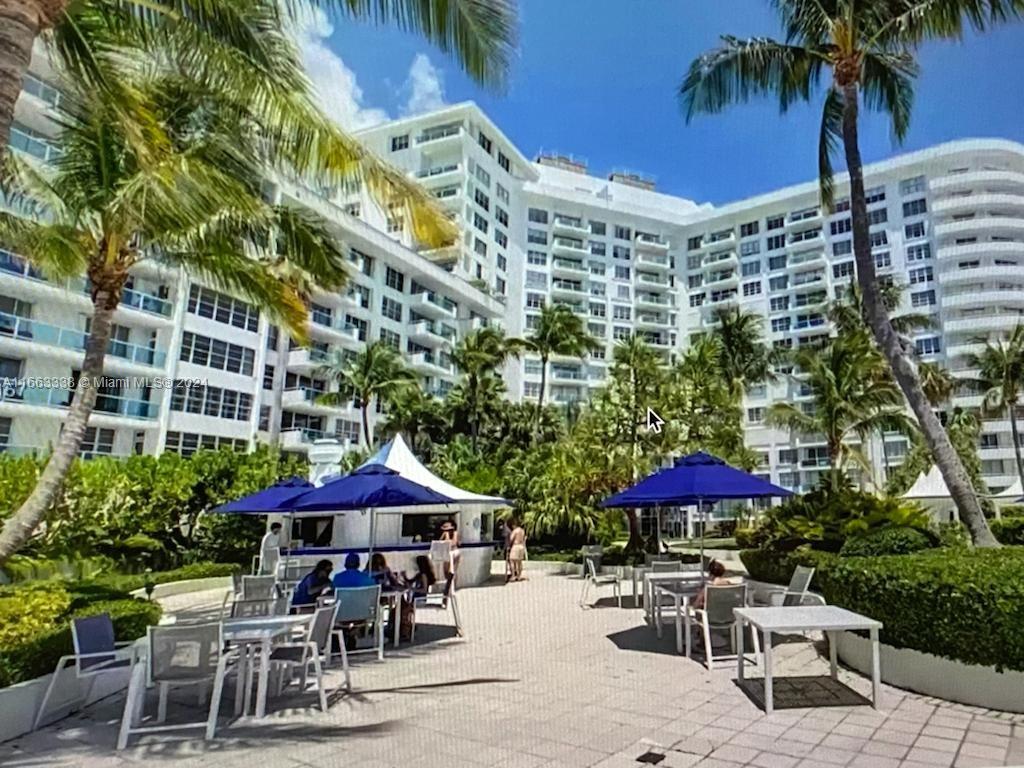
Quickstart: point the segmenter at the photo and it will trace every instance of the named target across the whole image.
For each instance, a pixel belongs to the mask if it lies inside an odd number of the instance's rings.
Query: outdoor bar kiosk
[[[346,555],[351,552],[359,552],[364,568],[371,551],[383,553],[392,571],[414,571],[416,556],[428,554],[441,524],[449,518],[455,522],[461,539],[457,581],[459,586],[479,585],[489,579],[495,543],[493,537],[495,511],[510,504],[505,499],[473,493],[459,488],[436,476],[417,459],[400,435],[396,436],[363,464],[382,464],[405,478],[454,500],[449,504],[348,511],[297,517],[293,520],[282,563],[312,567],[320,559],[330,559],[337,570],[341,569]],[[338,476],[340,461],[346,449],[335,441],[325,440],[314,443],[310,450],[310,481],[318,486]],[[268,523],[281,520],[288,529],[286,515],[270,516]]]

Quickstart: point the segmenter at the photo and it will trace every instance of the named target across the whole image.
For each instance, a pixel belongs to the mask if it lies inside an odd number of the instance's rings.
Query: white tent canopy
[[[950,499],[951,495],[938,467],[933,465],[927,473],[922,473],[908,490],[901,496],[906,499],[925,500],[937,500]]]
[[[1024,495],[1024,488],[1019,478],[1008,487],[999,493],[992,496],[993,501],[1012,504]]]
[[[504,506],[511,505],[508,501],[500,497],[484,495],[461,489],[438,477],[423,465],[412,452],[400,434],[396,435],[392,440],[382,446],[379,451],[368,459],[363,465],[374,464],[381,464],[395,471],[403,477],[428,488],[452,499],[454,503],[462,503]]]

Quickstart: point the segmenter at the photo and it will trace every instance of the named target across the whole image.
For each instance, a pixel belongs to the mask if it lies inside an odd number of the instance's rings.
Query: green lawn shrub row
[[[995,538],[1001,543],[1005,545],[1024,545],[1024,516],[1013,516],[989,521],[989,525]]]
[[[911,553],[935,547],[936,538],[920,530],[913,528],[892,527],[879,529],[860,536],[849,537],[843,544],[839,552],[842,557],[895,555]]]

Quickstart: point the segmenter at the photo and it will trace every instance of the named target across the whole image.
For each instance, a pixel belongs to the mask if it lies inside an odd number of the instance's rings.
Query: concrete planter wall
[[[997,672],[995,668],[967,664],[910,649],[898,649],[882,643],[880,649],[881,678],[883,682],[919,693],[969,705],[1020,713],[1024,713],[1024,672],[1016,671]],[[864,674],[870,674],[870,643],[868,639],[846,632],[839,634],[837,643],[838,655],[844,663]]]

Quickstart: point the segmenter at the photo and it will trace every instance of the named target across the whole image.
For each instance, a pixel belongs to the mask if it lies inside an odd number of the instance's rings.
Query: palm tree
[[[536,420],[538,425],[545,401],[549,360],[554,355],[582,358],[599,347],[598,342],[588,334],[581,319],[568,306],[561,304],[547,304],[542,307],[535,327],[526,338],[517,342],[518,346],[537,355],[541,363],[541,375],[536,414]]]
[[[832,470],[832,483],[838,483],[841,470],[851,461],[864,469],[871,468],[862,447],[874,432],[908,428],[901,395],[891,378],[884,360],[866,339],[839,336],[823,347],[799,347],[792,356],[799,370],[798,379],[809,387],[814,399],[811,408],[806,410],[797,404],[785,402],[772,404],[767,413],[768,423],[800,435],[823,435]],[[861,446],[851,445],[851,438],[858,438]]]
[[[317,374],[337,383],[338,390],[320,396],[319,401],[327,405],[343,405],[353,400],[360,409],[364,443],[367,450],[373,445],[368,414],[375,399],[386,402],[395,397],[400,390],[417,385],[416,376],[406,365],[398,351],[383,341],[370,342],[363,350],[356,353],[349,353],[344,350],[335,350],[326,363],[317,369]]]
[[[978,385],[984,390],[983,409],[989,413],[1007,412],[1009,418],[1018,476],[1024,484],[1024,464],[1022,460],[1017,414],[1017,410],[1024,387],[1024,324],[1018,324],[1007,340],[999,340],[994,343],[986,342],[984,350],[979,354],[970,356],[970,366],[979,369]]]
[[[471,435],[471,445],[476,451],[482,415],[482,408],[491,398],[487,396],[488,390],[493,390],[499,370],[510,356],[518,356],[519,341],[506,339],[502,330],[489,326],[472,331],[461,338],[451,352],[451,360],[464,377],[460,389],[467,406]]]
[[[415,386],[406,386],[398,389],[387,398],[385,405],[385,417],[380,426],[380,433],[385,436],[401,434],[405,437],[411,448],[423,458],[428,457],[430,446],[437,437],[443,426],[439,400],[425,392],[422,388]]]
[[[37,36],[43,34],[72,78],[90,87],[116,91],[121,99],[126,92],[110,63],[130,49],[129,55],[146,56],[156,45],[174,41],[184,53],[179,62],[209,80],[252,95],[254,103],[266,97],[265,66],[273,67],[273,50],[261,46],[263,34],[294,22],[313,7],[325,8],[348,20],[387,24],[424,37],[446,53],[450,53],[474,80],[489,87],[503,84],[515,45],[516,8],[513,0],[335,0],[329,4],[289,3],[279,5],[269,0],[194,3],[187,0],[89,0],[73,3],[68,0],[29,0],[23,3],[0,2],[0,155],[6,150],[13,113]],[[349,136],[336,147],[350,164],[366,163],[378,180],[411,192],[416,188],[367,155]],[[292,85],[297,90],[307,90],[307,84],[302,79],[274,81],[272,91]],[[302,125],[301,116],[292,115],[292,130]]]
[[[764,318],[756,313],[744,311],[737,307],[717,310],[714,314],[715,326],[710,334],[718,341],[718,358],[720,373],[728,383],[729,389],[735,401],[740,403],[747,388],[774,379],[773,366],[778,360],[778,354],[763,341]]]
[[[935,363],[919,362],[918,368],[923,390],[933,408],[939,408],[950,400],[958,385],[958,379],[951,374],[949,370]]]
[[[889,114],[896,140],[905,138],[909,125],[917,66],[914,56],[918,45],[927,40],[959,38],[967,25],[981,31],[996,23],[1022,15],[1024,2],[1017,0],[775,0],[785,33],[785,43],[762,37],[744,40],[726,36],[720,46],[693,61],[679,91],[687,121],[700,113],[718,113],[733,102],[747,102],[752,96],[777,95],[783,113],[795,102],[812,100],[824,76],[828,76],[819,140],[819,176],[823,204],[831,209],[833,198],[832,157],[842,142],[849,178],[854,252],[857,274],[869,326],[913,412],[976,546],[999,546],[988,527],[968,474],[925,395],[913,360],[894,329],[880,295],[871,251],[862,162],[858,137],[858,118],[861,99],[867,108]]]
[[[0,212],[0,240],[54,280],[86,278],[92,309],[87,334],[81,334],[84,359],[59,441],[30,496],[6,523],[0,536],[0,563],[28,539],[55,498],[81,444],[95,403],[111,335],[112,320],[131,269],[142,262],[152,262],[183,270],[209,284],[251,300],[298,337],[304,337],[308,317],[301,293],[313,282],[331,291],[342,287],[346,278],[345,255],[323,221],[313,214],[267,203],[260,194],[264,162],[287,163],[289,148],[239,118],[234,104],[221,102],[217,93],[195,90],[175,76],[159,75],[133,83],[139,104],[145,105],[154,127],[146,136],[128,135],[104,91],[79,90],[68,94],[72,108],[62,120],[62,152],[45,175],[23,161],[8,157],[8,173],[2,180],[5,193],[36,214],[30,219]],[[157,353],[139,348],[137,362],[153,362]],[[29,333],[33,321],[20,321]]]

